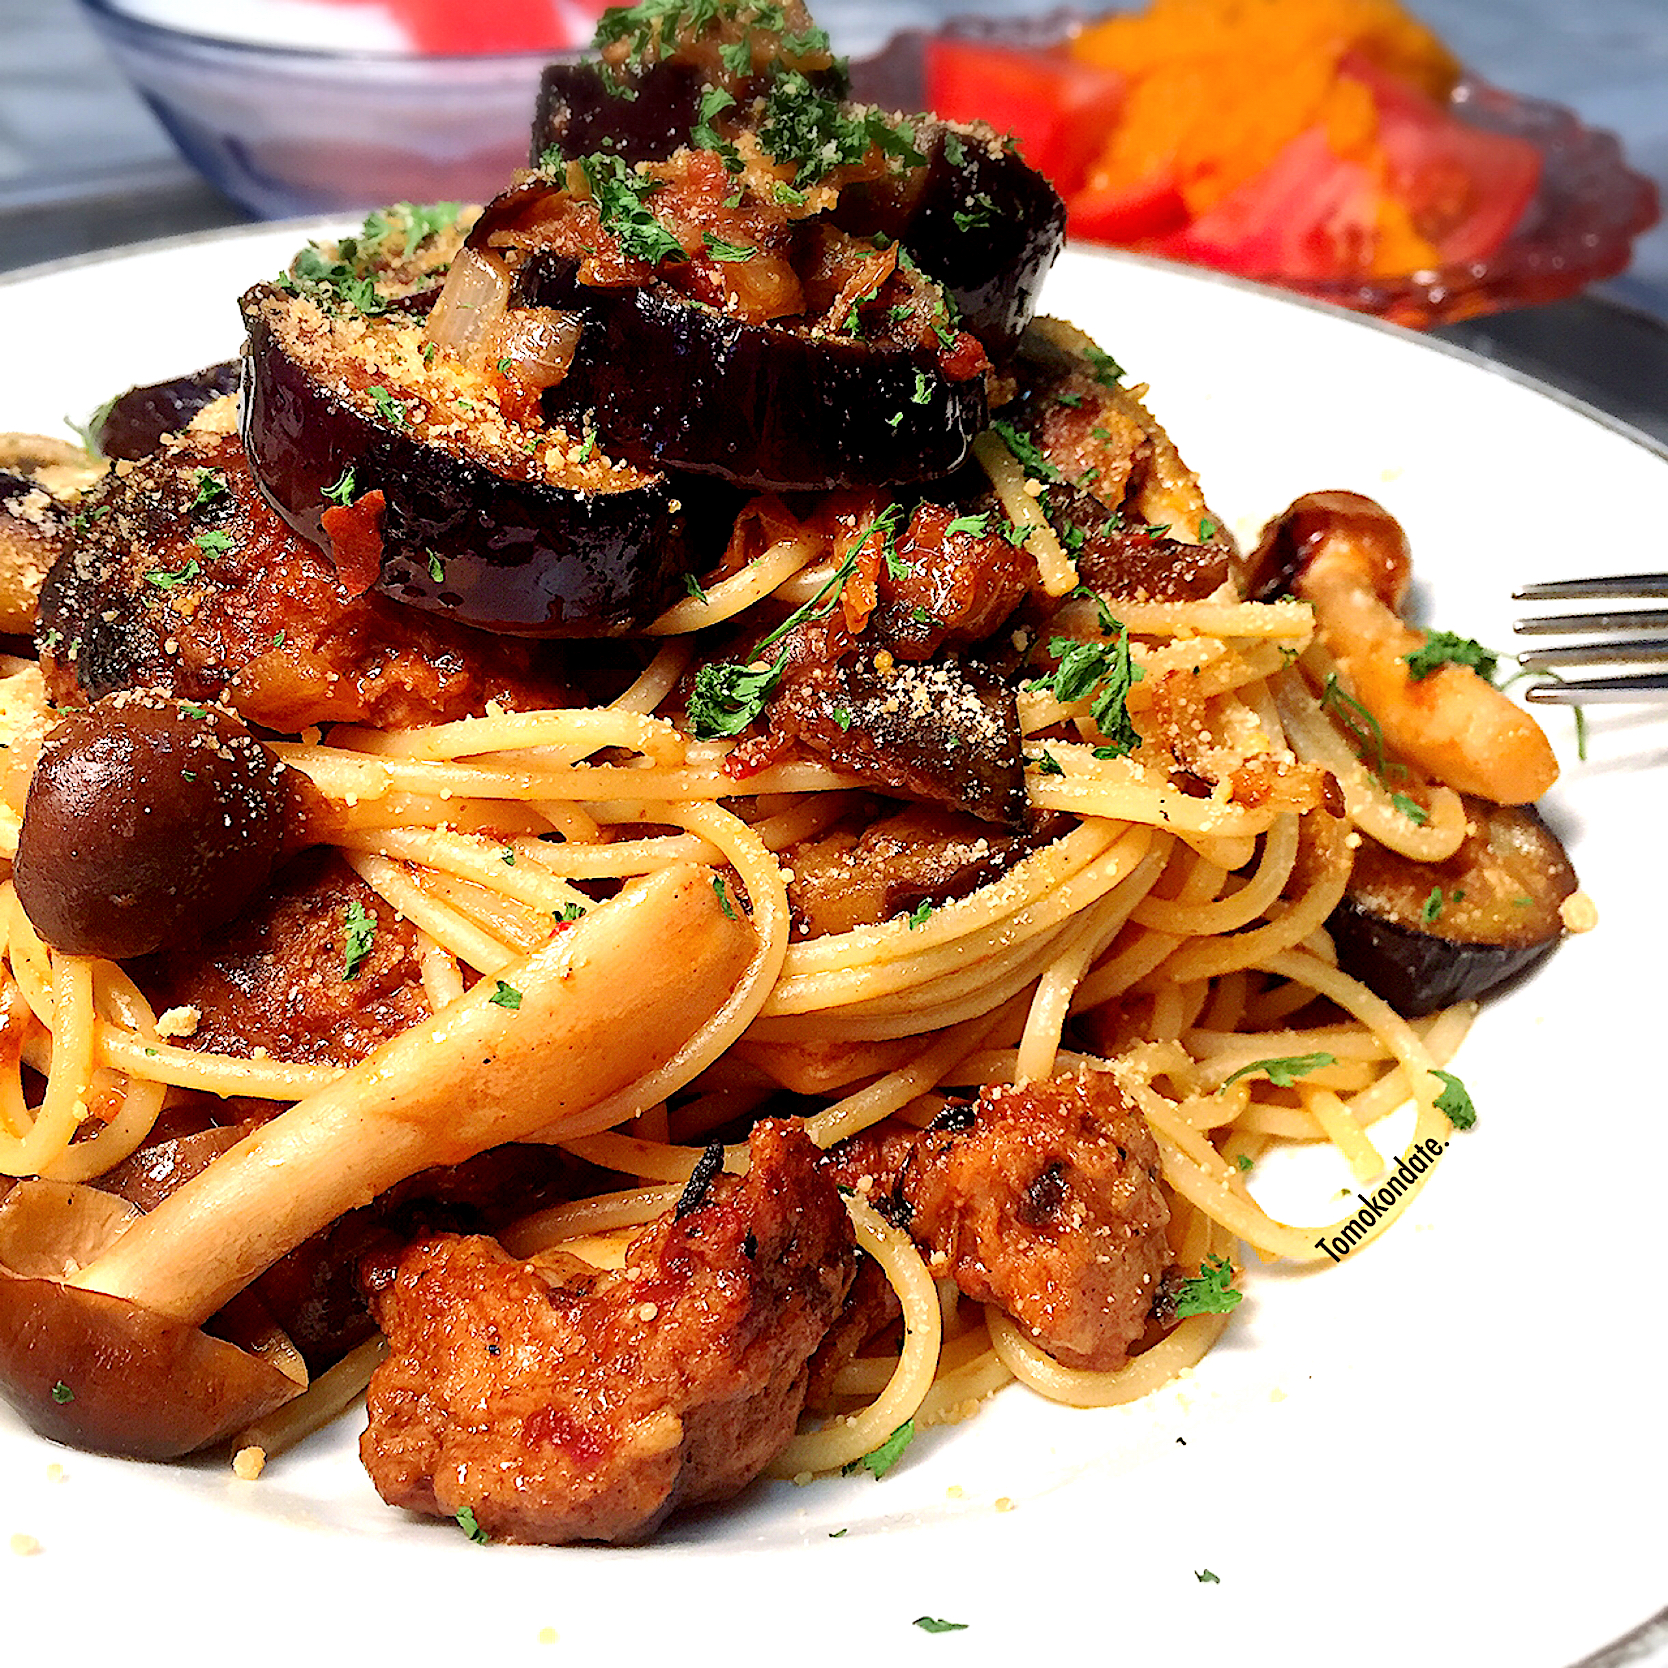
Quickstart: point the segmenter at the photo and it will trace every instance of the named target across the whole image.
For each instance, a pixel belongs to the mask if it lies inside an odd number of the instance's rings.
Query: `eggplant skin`
[[[942,284],[960,309],[960,324],[999,361],[1011,354],[1034,314],[1043,281],[1064,245],[1066,217],[1065,204],[1048,181],[990,131],[955,129],[927,120],[916,125],[916,142],[929,158],[924,169],[914,170],[901,181],[846,187],[832,216],[843,229],[858,235],[885,234],[903,245],[922,271]]]
[[[1560,842],[1531,806],[1497,806],[1466,796],[1467,818],[1474,829],[1452,858],[1432,865],[1408,859],[1364,839],[1348,891],[1327,922],[1342,971],[1360,980],[1405,1017],[1417,1018],[1460,1001],[1477,999],[1536,965],[1554,949],[1565,933],[1559,906],[1576,890],[1577,879]],[[1423,906],[1439,890],[1445,901],[1426,922]]]
[[[374,588],[405,602],[489,631],[543,637],[599,637],[632,633],[648,625],[682,590],[682,574],[711,563],[712,547],[691,548],[690,526],[705,525],[709,544],[721,548],[728,533],[720,504],[710,516],[697,517],[684,483],[660,476],[618,492],[582,491],[546,482],[514,480],[358,411],[325,388],[289,355],[259,306],[262,286],[243,298],[247,332],[240,410],[241,433],[254,477],[268,501],[299,534],[328,551],[332,543],[322,527],[326,491],[351,467],[358,497],[380,490],[386,502],[381,521],[382,566]]]
[[[530,260],[521,278],[521,299],[528,304],[588,312],[578,352],[564,382],[547,397],[555,414],[592,410],[611,451],[641,466],[693,471],[761,490],[791,491],[908,484],[943,477],[961,464],[988,417],[984,378],[946,379],[931,348],[888,347],[736,319],[658,284],[620,290],[580,285],[573,262],[547,251]]]
[[[101,453],[112,460],[135,461],[157,450],[164,435],[181,431],[202,408],[238,390],[239,363],[233,359],[171,381],[129,389],[115,399],[105,411],[93,436]]]

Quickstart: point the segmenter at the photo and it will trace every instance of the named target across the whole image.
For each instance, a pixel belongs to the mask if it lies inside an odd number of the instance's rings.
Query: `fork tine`
[[[1668,573],[1629,576],[1614,576],[1534,584],[1514,592],[1514,601],[1547,601],[1668,597]]]
[[[1568,615],[1523,619],[1515,622],[1513,630],[1522,635],[1588,634],[1630,630],[1668,631],[1668,610],[1631,610],[1582,615]]]
[[[1661,661],[1668,661],[1668,638],[1646,638],[1581,645],[1564,645],[1532,649],[1515,658],[1525,671],[1538,672],[1562,666],[1585,664],[1616,664]]]
[[[1525,693],[1528,701],[1546,704],[1579,705],[1637,700],[1640,696],[1668,693],[1668,673],[1654,673],[1620,677],[1574,680],[1558,683],[1533,685]]]
[[[1634,701],[1642,697],[1668,693],[1668,673],[1649,673],[1614,677],[1576,680],[1530,686],[1524,693],[1528,701],[1545,704],[1582,705],[1597,703]]]

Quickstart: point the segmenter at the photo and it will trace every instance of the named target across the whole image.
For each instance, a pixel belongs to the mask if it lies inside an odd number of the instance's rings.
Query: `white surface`
[[[1082,1414],[1006,1390],[972,1423],[924,1436],[890,1476],[759,1487],[733,1508],[679,1523],[647,1549],[489,1549],[383,1509],[354,1461],[351,1421],[242,1484],[218,1461],[168,1469],[83,1456],[41,1442],[0,1409],[0,1592],[15,1660],[168,1640],[174,1659],[289,1663],[328,1640],[325,1660],[399,1641],[424,1662],[704,1661],[703,1640],[740,1653],[782,1643],[797,1661],[964,1662],[1036,1656],[1135,1665],[1501,1664],[1561,1668],[1668,1601],[1662,1504],[1668,1459],[1655,1309],[1664,1092],[1659,1047],[1660,835],[1646,819],[1667,801],[1668,724],[1651,711],[1596,716],[1594,761],[1568,770],[1551,803],[1604,923],[1482,1018],[1457,1063],[1481,1113],[1402,1223],[1376,1246],[1312,1277],[1254,1271],[1227,1340],[1184,1383],[1134,1407]],[[1050,283],[1049,307],[1087,327],[1141,380],[1221,513],[1245,536],[1301,490],[1348,486],[1378,496],[1405,521],[1434,622],[1506,646],[1512,583],[1596,566],[1646,566],[1645,539],[1668,520],[1668,461],[1571,409],[1413,337],[1216,280],[1111,257],[1067,257]],[[122,386],[196,368],[236,348],[238,287],[277,269],[301,236],[271,230],[0,286],[0,331],[10,348],[0,427],[56,427]],[[923,1613],[969,1624],[936,1638],[910,1625]],[[36,1558],[3,1550],[16,1531],[40,1539]]]

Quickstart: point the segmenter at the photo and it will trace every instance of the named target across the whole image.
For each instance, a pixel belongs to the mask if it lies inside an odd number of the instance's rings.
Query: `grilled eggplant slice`
[[[157,449],[164,435],[183,430],[200,410],[237,390],[239,368],[236,360],[223,362],[174,380],[130,389],[113,400],[95,426],[93,438],[100,452],[108,458],[131,461],[148,456]]]
[[[1056,191],[1005,140],[987,128],[923,121],[915,124],[915,144],[926,159],[923,165],[878,180],[855,182],[842,191],[833,218],[843,229],[864,236],[884,235],[901,244],[925,273],[941,282],[959,309],[961,325],[998,361],[1010,355],[1034,314],[1042,282],[1063,247],[1066,209]]]
[[[960,464],[988,416],[983,378],[950,379],[934,349],[839,337],[785,323],[749,323],[660,284],[612,290],[582,286],[574,262],[548,254],[534,257],[524,273],[522,293],[536,306],[586,309],[588,323],[568,379],[551,397],[553,411],[574,414],[594,408],[599,428],[624,456],[768,490],[821,490],[844,486],[888,486],[943,477]]]
[[[1468,835],[1452,858],[1433,865],[1405,858],[1364,837],[1356,857],[1348,892],[1328,922],[1343,970],[1361,980],[1406,1017],[1417,1017],[1456,1002],[1479,997],[1534,965],[1553,949],[1565,931],[1560,905],[1576,891],[1577,879],[1561,844],[1531,806],[1500,806],[1467,796]]]
[[[248,333],[242,423],[245,448],[262,491],[297,533],[332,552],[344,584],[355,594],[370,588],[488,630],[538,636],[607,636],[645,627],[673,598],[683,574],[706,564],[728,536],[723,504],[693,505],[699,489],[607,458],[592,434],[545,427],[534,398],[526,420],[505,409],[516,389],[445,361],[430,375],[417,322],[405,319],[332,316],[308,300],[262,284],[242,300]],[[697,526],[709,543],[692,541]]]

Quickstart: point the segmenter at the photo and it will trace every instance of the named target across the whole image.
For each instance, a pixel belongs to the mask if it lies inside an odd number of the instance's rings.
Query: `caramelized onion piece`
[[[510,298],[510,278],[500,259],[485,250],[466,246],[458,251],[439,297],[428,316],[424,333],[425,339],[459,354],[467,362],[484,363],[486,339],[504,317]]]

